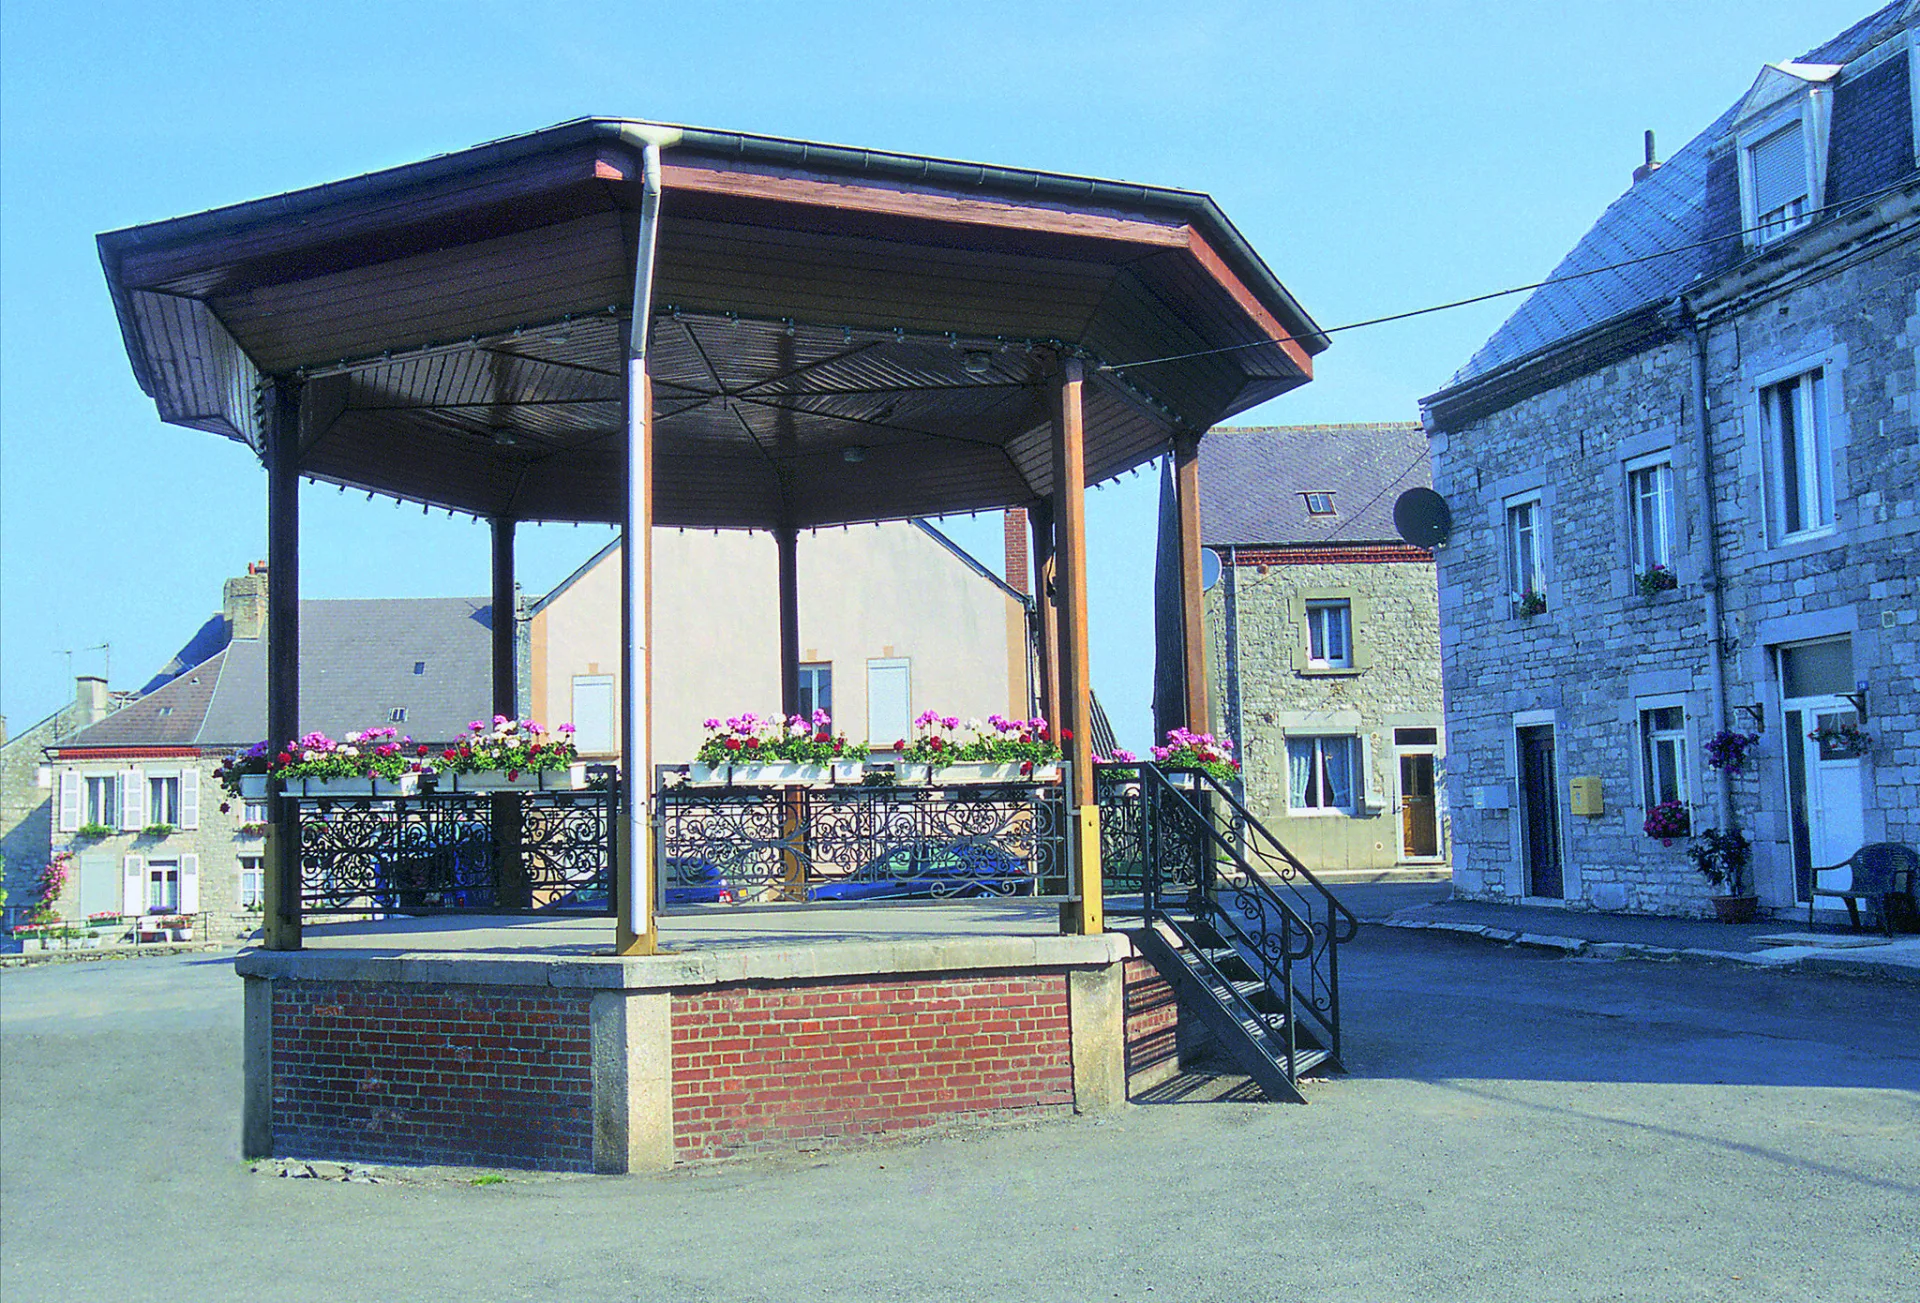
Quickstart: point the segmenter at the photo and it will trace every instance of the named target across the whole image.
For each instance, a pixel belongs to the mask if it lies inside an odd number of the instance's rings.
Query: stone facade
[[[22,733],[0,742],[0,855],[5,858],[0,884],[6,888],[5,922],[20,920],[37,901],[37,882],[53,851],[54,805],[54,771],[45,749],[107,716],[123,699],[109,693],[105,680],[85,675],[76,681],[76,699]]]
[[[1613,355],[1471,418],[1434,421],[1435,488],[1453,505],[1454,533],[1439,557],[1457,892],[1474,898],[1549,901],[1530,874],[1519,730],[1552,728],[1562,897],[1567,904],[1665,914],[1703,914],[1715,889],[1695,870],[1681,838],[1665,844],[1643,831],[1664,744],[1681,759],[1680,789],[1695,831],[1724,820],[1754,842],[1753,884],[1765,909],[1804,910],[1809,864],[1835,863],[1865,841],[1920,843],[1920,688],[1916,688],[1916,534],[1920,534],[1920,446],[1914,401],[1920,326],[1920,187],[1911,185],[1689,288],[1683,308],[1653,319]],[[1832,482],[1831,524],[1789,528],[1777,420],[1762,408],[1788,385],[1818,374],[1827,450],[1816,453]],[[1808,755],[1807,722],[1821,717],[1785,666],[1810,648],[1834,660],[1821,692],[1837,719],[1854,715],[1843,693],[1867,685],[1869,751],[1857,761],[1858,810],[1851,808],[1852,762]],[[1674,589],[1644,596],[1636,586],[1630,476],[1659,461],[1671,465]],[[1523,616],[1512,598],[1508,510],[1531,497],[1542,515],[1546,611]],[[1744,771],[1725,778],[1705,763],[1705,743],[1721,727],[1743,732],[1765,725]],[[1599,779],[1602,812],[1574,814],[1568,787],[1576,776]],[[1695,385],[1696,331],[1706,380],[1705,465]],[[1659,712],[1678,707],[1684,719],[1665,744],[1652,740]]]
[[[1221,548],[1227,577],[1207,593],[1210,695],[1217,731],[1238,736],[1248,808],[1311,869],[1375,869],[1447,856],[1445,805],[1434,809],[1438,836],[1430,854],[1410,854],[1403,834],[1399,755],[1430,756],[1437,775],[1443,771],[1439,622],[1432,555],[1420,549],[1377,545],[1341,549]],[[1361,775],[1353,811],[1290,809],[1288,737],[1354,736],[1360,740]],[[1308,664],[1307,602],[1343,598],[1351,611],[1352,668],[1314,669]],[[1237,667],[1236,692],[1229,667]]]

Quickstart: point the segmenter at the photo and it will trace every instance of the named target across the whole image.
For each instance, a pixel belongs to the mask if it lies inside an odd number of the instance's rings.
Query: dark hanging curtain
[[[1178,534],[1173,468],[1170,457],[1162,457],[1157,542],[1153,595],[1154,609],[1155,664],[1152,703],[1156,743],[1161,740],[1169,729],[1184,723],[1185,695]]]

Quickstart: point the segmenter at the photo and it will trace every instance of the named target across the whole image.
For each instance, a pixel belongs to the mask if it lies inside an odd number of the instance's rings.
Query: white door
[[[910,660],[905,657],[868,660],[868,741],[875,749],[890,748],[897,740],[910,739],[911,694],[910,689]]]
[[[1861,757],[1826,752],[1809,734],[1819,728],[1858,723],[1853,705],[1842,694],[1852,687],[1851,640],[1842,639],[1780,648],[1781,709],[1797,901],[1808,900],[1813,868],[1837,864],[1851,856],[1864,841],[1864,792]],[[1821,887],[1851,886],[1848,872],[1842,871],[1820,875]]]

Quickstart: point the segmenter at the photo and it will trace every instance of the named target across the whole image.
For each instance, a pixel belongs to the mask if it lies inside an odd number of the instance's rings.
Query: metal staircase
[[[1183,1007],[1197,1013],[1225,1049],[1271,1098],[1305,1102],[1299,1079],[1315,1069],[1340,1068],[1339,946],[1355,937],[1359,920],[1245,808],[1230,788],[1203,771],[1139,764],[1106,767],[1098,782],[1102,812],[1102,854],[1115,888],[1140,891],[1142,920],[1139,942],[1143,953],[1174,986]]]

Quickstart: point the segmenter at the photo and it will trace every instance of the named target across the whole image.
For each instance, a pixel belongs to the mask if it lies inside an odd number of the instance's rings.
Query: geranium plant
[[[1872,738],[1855,723],[1848,721],[1836,724],[1823,723],[1807,733],[1807,737],[1818,744],[1822,758],[1848,758],[1865,754],[1871,746]]]
[[[1741,733],[1728,729],[1722,729],[1709,738],[1705,745],[1706,761],[1711,767],[1728,772],[1740,772],[1745,768],[1747,752],[1760,741],[1758,733]]]
[[[1688,807],[1680,801],[1665,801],[1657,804],[1649,811],[1643,824],[1643,830],[1647,836],[1658,839],[1665,845],[1671,845],[1674,840],[1688,835],[1690,831],[1690,815]]]
[[[550,733],[534,719],[516,720],[497,714],[490,724],[480,719],[470,722],[468,735],[454,745],[444,748],[433,764],[438,771],[459,774],[503,771],[511,781],[524,772],[545,772],[568,769],[579,760],[572,738],[574,730],[571,724],[560,724]]]
[[[266,775],[274,771],[277,752],[270,742],[262,740],[243,752],[226,757],[214,771],[214,777],[231,798],[238,799],[242,798],[241,777],[247,775]]]
[[[409,738],[401,738],[393,728],[381,727],[346,734],[338,742],[317,731],[309,733],[275,754],[269,772],[286,779],[375,778],[396,781],[407,772],[423,772],[427,767],[423,757],[426,749]]]
[[[1235,782],[1240,776],[1240,762],[1232,756],[1233,746],[1231,740],[1216,738],[1209,733],[1196,733],[1184,728],[1174,728],[1168,732],[1164,744],[1151,748],[1156,763],[1171,768],[1200,769],[1222,783]]]
[[[867,743],[851,741],[844,732],[835,733],[829,712],[815,709],[810,718],[797,715],[784,718],[777,715],[762,716],[752,711],[724,719],[710,718],[702,722],[707,733],[695,755],[696,763],[710,766],[763,763],[818,764],[862,762],[870,752]]]
[[[1677,575],[1663,563],[1655,563],[1635,576],[1636,588],[1641,596],[1650,599],[1662,592],[1675,590],[1678,586]]]
[[[895,743],[903,762],[939,766],[963,763],[1019,764],[1022,774],[1031,774],[1037,766],[1057,763],[1063,754],[1048,722],[1040,717],[1016,721],[994,713],[985,722],[975,719],[965,721],[929,710],[914,720],[914,738]],[[1062,729],[1059,740],[1071,740],[1071,732]]]
[[[1516,614],[1523,617],[1529,617],[1543,613],[1548,609],[1548,602],[1544,593],[1529,589],[1513,596],[1513,601]]]

